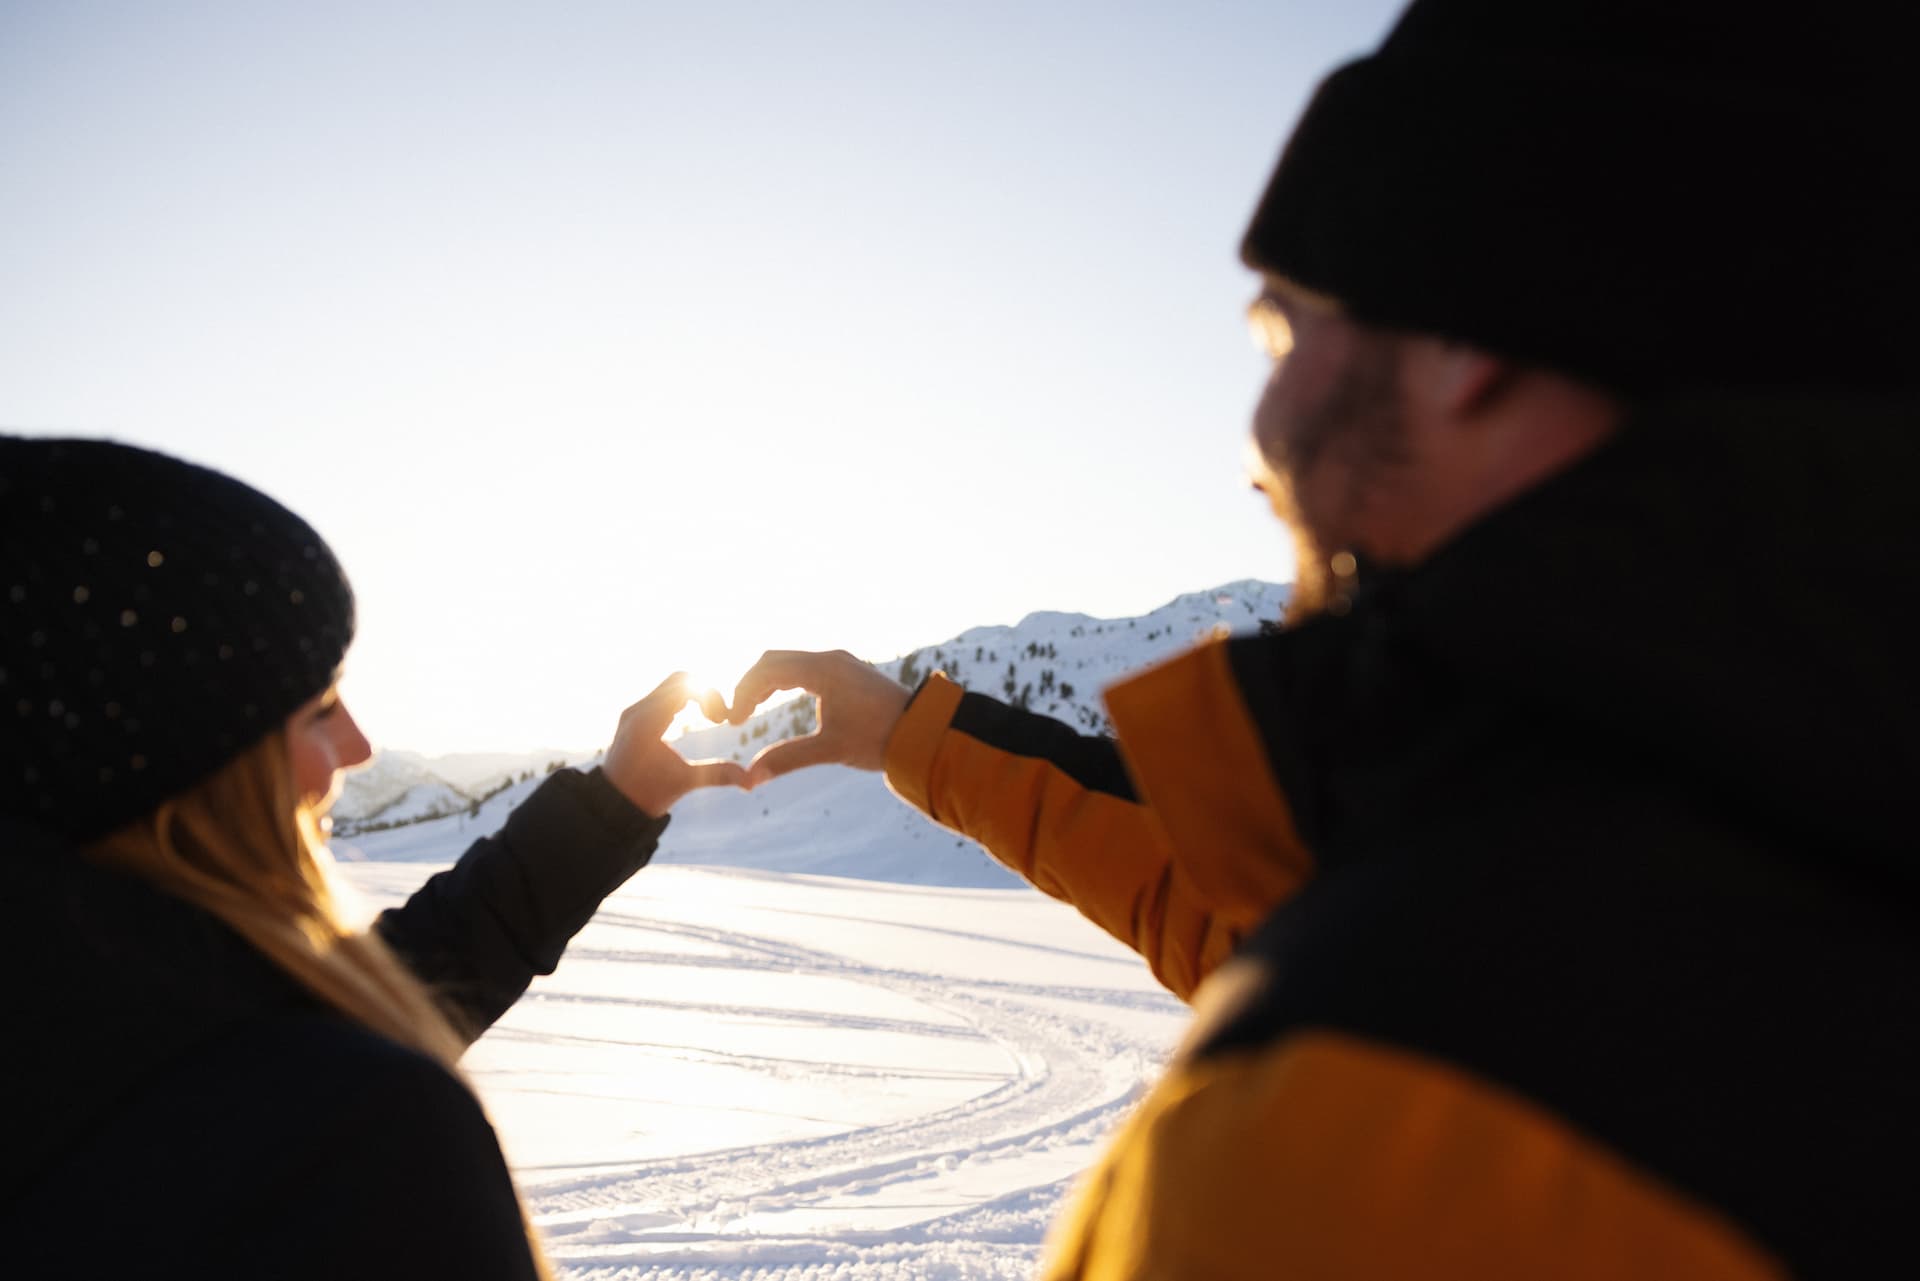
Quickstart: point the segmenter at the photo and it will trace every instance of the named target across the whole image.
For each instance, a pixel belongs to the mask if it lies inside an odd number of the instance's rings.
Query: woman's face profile
[[[339,772],[365,762],[372,755],[370,745],[339,697],[337,687],[331,687],[290,714],[285,728],[297,795],[318,811],[324,811],[334,798],[339,782]]]

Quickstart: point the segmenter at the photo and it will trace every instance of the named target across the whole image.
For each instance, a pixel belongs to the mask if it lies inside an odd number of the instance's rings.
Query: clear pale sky
[[[1127,615],[1232,578],[1290,576],[1287,543],[1244,480],[1246,421],[1265,372],[1243,321],[1254,280],[1236,261],[1237,240],[1287,132],[1321,74],[1378,41],[1399,5],[1378,0],[1247,3],[106,3],[0,0],[0,431],[114,436],[220,466],[308,517],[335,548],[356,584],[362,620],[344,691],[376,744],[431,752],[601,746],[619,709],[677,667],[727,683],[765,647],[843,648],[877,659],[1040,608]]]

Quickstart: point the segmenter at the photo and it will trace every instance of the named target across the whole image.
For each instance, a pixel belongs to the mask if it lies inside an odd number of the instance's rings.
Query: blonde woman
[[[492,835],[363,933],[345,923],[329,889],[317,822],[342,770],[366,759],[370,749],[333,685],[353,630],[353,594],[328,548],[300,518],[232,478],[152,452],[105,442],[0,439],[0,939],[5,971],[0,1216],[19,1275],[528,1278],[548,1275],[485,1114],[456,1067],[459,1056],[558,956],[605,896],[650,859],[672,803],[692,787],[743,782],[737,765],[684,763],[659,737],[688,694],[676,677],[625,711],[602,768],[557,771]]]

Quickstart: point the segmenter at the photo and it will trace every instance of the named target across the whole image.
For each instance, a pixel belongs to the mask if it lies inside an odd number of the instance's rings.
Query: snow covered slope
[[[488,1108],[535,1222],[569,1281],[874,1281],[902,1278],[1002,1281],[1031,1277],[1059,1202],[1154,1074],[1184,1024],[1185,1008],[1154,984],[1142,962],[1066,907],[1029,890],[940,889],[755,871],[649,866],[614,895],[570,948],[557,973],[541,980],[469,1053],[464,1064]],[[398,901],[460,847],[458,830],[440,822],[440,849],[413,848],[422,862],[363,860],[344,869],[374,907]],[[418,839],[419,828],[377,837]]]
[[[491,793],[529,771],[540,774],[556,759],[570,765],[582,757],[582,753],[543,749],[528,753],[470,752],[425,757],[410,753],[404,754],[426,770],[470,796],[483,796]]]
[[[552,769],[593,759],[589,754],[546,751],[525,754],[475,753],[429,758],[405,751],[381,751],[365,766],[346,775],[341,792],[331,811],[337,831],[343,834],[387,829],[460,814],[518,781],[540,778]]]
[[[462,812],[470,807],[474,798],[425,767],[418,757],[403,753],[381,753],[364,767],[347,774],[332,812],[337,830],[346,833],[377,826],[388,826]]]

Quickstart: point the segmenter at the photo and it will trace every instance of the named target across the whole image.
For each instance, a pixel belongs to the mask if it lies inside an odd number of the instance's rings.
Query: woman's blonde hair
[[[465,1084],[457,1064],[466,1044],[426,988],[373,931],[352,928],[343,915],[328,873],[331,865],[314,811],[297,796],[285,734],[277,730],[190,790],[161,804],[154,812],[87,847],[86,856],[102,864],[123,869],[216,916],[314,996],[375,1033],[436,1059]],[[536,1235],[528,1225],[528,1240],[541,1277],[551,1276]]]

